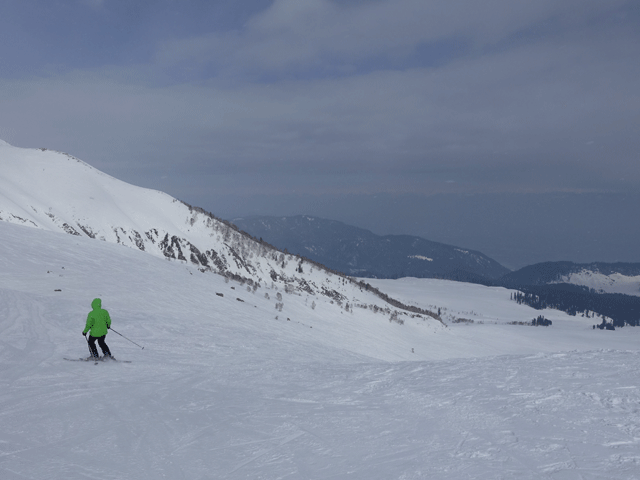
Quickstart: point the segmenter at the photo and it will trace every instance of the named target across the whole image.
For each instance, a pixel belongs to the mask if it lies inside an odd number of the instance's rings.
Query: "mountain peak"
[[[0,221],[116,243],[158,256],[191,264],[203,272],[213,272],[238,281],[255,290],[261,285],[271,285],[288,293],[326,296],[338,304],[364,301],[359,296],[383,295],[369,287],[364,294],[362,285],[315,262],[279,250],[242,232],[234,225],[158,191],[133,186],[105,174],[70,155],[44,149],[29,149],[10,147],[0,151]],[[402,309],[407,307],[384,297],[384,301]],[[431,312],[420,311],[428,316],[440,318]]]

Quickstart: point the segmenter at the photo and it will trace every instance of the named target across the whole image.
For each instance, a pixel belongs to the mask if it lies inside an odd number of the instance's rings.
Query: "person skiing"
[[[102,309],[101,298],[96,298],[91,302],[92,310],[88,315],[85,328],[81,334],[86,337],[86,333],[90,332],[88,342],[89,348],[91,352],[91,356],[95,359],[99,358],[97,348],[95,344],[97,339],[105,359],[112,358],[111,353],[105,341],[106,334],[111,325],[111,319],[107,310]]]

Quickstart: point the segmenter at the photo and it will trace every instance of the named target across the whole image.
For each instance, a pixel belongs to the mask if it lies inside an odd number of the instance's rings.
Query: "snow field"
[[[640,276],[629,276],[618,273],[607,275],[587,271],[583,270],[582,272],[569,274],[562,277],[562,282],[586,286],[600,292],[613,293],[620,293],[630,295],[640,296]]]
[[[592,331],[591,321],[550,311],[542,312],[555,323],[550,328],[507,325],[510,320],[531,319],[541,313],[509,301],[508,291],[454,283],[410,279],[371,282],[396,299],[447,308],[447,314],[485,320],[485,324],[441,324],[406,317],[404,326],[389,322],[388,316],[357,308],[348,313],[325,298],[283,294],[283,311],[275,310],[276,290],[264,287],[252,293],[236,283],[118,245],[0,223],[0,447],[0,478],[7,479],[311,479],[507,479],[621,479],[640,478],[640,396],[636,366],[640,358],[637,329],[627,328],[612,332]],[[79,357],[89,353],[81,333],[91,300],[98,295],[112,315],[114,329],[146,347],[142,350],[111,332],[106,339],[115,356],[134,363],[64,362],[61,357]]]

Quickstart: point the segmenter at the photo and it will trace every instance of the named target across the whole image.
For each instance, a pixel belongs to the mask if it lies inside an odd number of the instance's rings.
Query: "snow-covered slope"
[[[70,155],[43,149],[26,149],[13,147],[4,142],[0,146],[0,220],[11,223],[111,242],[141,250],[163,258],[182,261],[197,266],[200,270],[218,273],[231,278],[242,279],[252,286],[271,284],[308,294],[320,293],[340,303],[350,300],[360,288],[344,277],[332,274],[318,265],[284,253],[237,230],[234,226],[220,220],[200,209],[189,206],[161,192],[137,187],[118,180],[103,173]]]
[[[640,457],[640,396],[636,370],[640,329],[627,328],[609,332],[590,329],[590,322],[553,311],[541,312],[555,322],[550,328],[509,325],[510,320],[527,320],[541,313],[509,300],[509,290],[433,280],[376,281],[376,285],[408,303],[441,309],[446,320],[463,315],[486,323],[454,324],[439,329],[439,322],[405,316],[402,326],[370,308],[345,309],[324,295],[288,293],[276,284],[251,289],[186,263],[172,262],[115,244],[0,222],[0,478],[10,480],[37,479],[282,479],[561,478],[634,479]],[[80,334],[92,299],[98,295],[111,314],[115,330],[145,347],[144,351],[113,332],[106,337],[113,353],[131,364],[68,362],[61,358],[86,356],[87,346]]]
[[[77,235],[82,235],[125,244],[132,241],[128,232],[138,229],[143,232],[155,229],[162,231],[190,231],[184,226],[185,206],[161,192],[136,187],[122,182],[99,171],[70,155],[44,149],[26,149],[13,147],[5,143],[0,146],[0,217],[5,221],[55,231],[60,230]],[[141,238],[146,248],[153,246],[148,238]],[[194,234],[200,230],[193,228]]]
[[[578,264],[571,262],[545,262],[528,266],[504,276],[502,280],[503,284],[510,286],[525,285],[539,285],[565,283],[587,287],[599,293],[615,293],[640,296],[640,263],[605,263],[599,262],[588,264]]]
[[[640,275],[626,275],[619,273],[615,273],[605,274],[600,272],[583,269],[583,270],[564,275],[556,282],[585,286],[595,290],[600,293],[618,293],[630,295],[640,296]]]
[[[0,299],[0,479],[42,479],[336,479],[585,478],[635,479],[640,461],[640,391],[634,366],[639,362],[640,329],[592,330],[591,321],[556,311],[538,311],[511,301],[509,289],[431,280],[370,281],[374,285],[414,310],[440,310],[445,324],[429,316],[394,307],[366,286],[260,244],[213,218],[163,194],[124,184],[63,153],[19,149],[0,143]],[[116,357],[133,363],[65,362],[89,353],[81,333],[90,303],[99,296],[114,320],[107,341]],[[541,314],[554,322],[550,328],[519,325]],[[116,331],[143,346],[144,350],[117,335]]]

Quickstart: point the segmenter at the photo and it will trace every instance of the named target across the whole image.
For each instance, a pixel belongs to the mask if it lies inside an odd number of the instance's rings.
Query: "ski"
[[[94,361],[94,364],[98,365],[98,362],[104,362],[113,361],[119,363],[132,363],[131,361],[125,360],[118,360],[112,357],[110,360],[103,360],[103,356],[98,359],[88,358],[70,358],[64,357],[63,359],[67,361],[82,361],[87,362]]]
[[[99,360],[98,360],[91,358],[79,358],[75,359],[71,358],[66,358],[65,356],[64,360],[71,361],[82,361],[87,362],[94,361],[94,365],[97,365]]]

